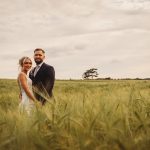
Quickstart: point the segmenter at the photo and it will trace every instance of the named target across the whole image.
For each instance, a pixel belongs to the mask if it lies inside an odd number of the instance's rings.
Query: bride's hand
[[[42,103],[37,100],[34,101],[34,102],[37,107],[41,107],[42,105],[40,104]]]
[[[22,94],[20,92],[19,96],[19,100],[21,103],[22,99]]]

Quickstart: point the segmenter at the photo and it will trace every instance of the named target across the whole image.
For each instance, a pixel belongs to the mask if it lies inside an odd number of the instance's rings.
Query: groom
[[[52,92],[54,84],[55,78],[55,71],[53,67],[43,62],[45,58],[45,51],[43,49],[39,48],[38,48],[34,50],[34,60],[36,64],[36,67],[35,67],[30,71],[29,76],[32,81],[34,96],[35,94],[36,99],[42,103],[43,106],[47,100],[49,100],[50,97],[52,97]]]

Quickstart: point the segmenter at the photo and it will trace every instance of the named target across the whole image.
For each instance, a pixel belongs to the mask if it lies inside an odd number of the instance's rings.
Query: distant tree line
[[[150,80],[150,78],[122,78],[114,79],[110,77],[103,78],[99,78],[98,75],[99,75],[97,71],[99,70],[96,68],[92,68],[87,70],[82,74],[82,79],[86,79],[101,80]]]

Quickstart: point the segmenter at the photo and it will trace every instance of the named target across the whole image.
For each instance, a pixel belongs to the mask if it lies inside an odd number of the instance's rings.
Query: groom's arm
[[[52,97],[52,91],[54,86],[55,76],[55,71],[53,67],[52,66],[48,66],[47,69],[47,73],[46,71],[44,82],[44,86],[46,89],[50,97],[51,95]]]

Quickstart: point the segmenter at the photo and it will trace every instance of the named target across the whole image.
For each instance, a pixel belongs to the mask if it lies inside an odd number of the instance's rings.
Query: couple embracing
[[[40,105],[44,105],[52,96],[52,92],[54,84],[55,78],[55,71],[53,67],[45,63],[44,62],[45,56],[45,52],[43,49],[39,48],[38,48],[34,50],[34,60],[37,66],[32,69],[31,70],[32,65],[32,60],[28,57],[23,57],[19,60],[19,64],[21,68],[21,70],[18,76],[18,79],[17,79],[20,90],[20,102],[19,107],[21,111],[24,111],[29,114],[31,113],[35,106],[35,102],[39,101],[42,104]],[[29,76],[28,77],[28,72],[29,72]],[[29,71],[31,69],[30,73]]]

